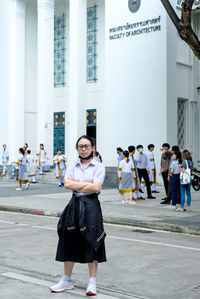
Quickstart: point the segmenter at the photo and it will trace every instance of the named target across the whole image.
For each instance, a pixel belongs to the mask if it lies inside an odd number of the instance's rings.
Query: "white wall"
[[[97,142],[96,146],[98,151],[102,153],[104,149],[105,131],[105,0],[99,0],[93,1],[89,0],[88,3],[88,7],[93,6],[95,3],[97,6],[97,19],[96,23],[97,27],[97,45],[96,49],[97,55],[97,82],[88,82],[86,88],[86,97],[87,109],[97,109],[97,121],[96,128]]]
[[[166,14],[161,3],[155,0],[151,1],[141,1],[141,6],[137,13],[130,12],[128,8],[128,1],[118,0],[106,1],[106,27],[105,31],[106,49],[105,71],[106,79],[106,93],[105,97],[106,105],[106,133],[105,139],[106,165],[111,166],[116,166],[116,147],[120,146],[125,149],[131,144],[135,145],[142,144],[146,147],[150,143],[155,143],[157,154],[161,144],[166,141],[167,130],[166,115],[166,86],[167,82],[166,77],[167,66],[166,41],[167,37],[166,32]],[[109,39],[109,29],[123,25],[136,23],[161,16],[160,23],[155,25],[161,25],[161,31],[159,31],[112,40]],[[151,27],[152,25],[146,26]]]

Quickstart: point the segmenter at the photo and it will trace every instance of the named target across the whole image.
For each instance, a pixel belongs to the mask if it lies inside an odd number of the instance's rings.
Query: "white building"
[[[145,148],[150,142],[156,145],[155,155],[159,165],[160,153],[160,146],[165,142],[185,148],[191,151],[195,161],[200,157],[199,124],[199,96],[200,89],[199,62],[190,49],[179,37],[161,2],[156,0],[13,0],[1,0],[0,21],[0,34],[1,38],[0,57],[1,72],[0,77],[1,102],[0,135],[0,142],[8,145],[12,161],[16,158],[18,148],[27,142],[34,153],[38,150],[40,142],[44,144],[51,161],[58,146],[62,148],[69,160],[73,160],[77,157],[74,149],[77,138],[86,132],[96,138],[97,150],[102,154],[105,165],[109,167],[116,166],[116,147],[121,146],[124,150],[129,145],[143,144]],[[200,17],[197,9],[193,14],[192,20],[196,33],[200,37]],[[179,16],[181,0],[170,0]]]

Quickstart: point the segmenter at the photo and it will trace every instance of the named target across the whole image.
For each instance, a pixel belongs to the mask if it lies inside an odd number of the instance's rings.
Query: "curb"
[[[196,235],[200,235],[200,228],[198,229],[195,227],[190,226],[190,227],[182,225],[178,225],[167,223],[158,222],[146,221],[137,220],[125,218],[106,217],[102,217],[104,218],[104,223],[123,225],[125,225],[143,228],[160,230],[178,233],[183,233]],[[0,205],[0,211],[14,212],[19,213],[35,215],[47,216],[60,217],[62,212],[57,212],[53,211],[25,208],[18,207],[12,206]]]

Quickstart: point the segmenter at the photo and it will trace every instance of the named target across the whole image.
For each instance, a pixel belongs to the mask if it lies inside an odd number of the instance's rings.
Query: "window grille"
[[[186,100],[178,98],[177,109],[177,137],[178,145],[182,150],[185,146],[185,136],[186,118]]]
[[[97,11],[97,6],[95,5],[91,7],[88,7],[87,10],[87,82],[96,82],[97,80],[97,73],[96,75],[97,67],[96,63],[97,61],[97,56],[96,49],[97,43],[96,39],[97,35],[97,31],[96,27],[97,19],[96,15]]]
[[[65,27],[66,29],[65,20],[65,14],[63,13],[62,15],[54,17],[54,86],[63,86],[66,84],[65,79],[65,39],[66,41],[65,32]]]

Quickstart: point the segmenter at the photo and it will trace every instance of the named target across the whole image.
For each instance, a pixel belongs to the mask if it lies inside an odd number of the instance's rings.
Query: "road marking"
[[[112,236],[108,235],[107,237],[113,239],[125,241],[134,242],[142,243],[147,244],[160,246],[176,248],[195,251],[200,251],[200,248],[191,247],[176,245],[169,244],[165,243],[149,241],[145,240],[134,239],[130,238],[125,238],[116,236]]]
[[[9,272],[5,272],[7,273],[2,273],[1,276],[7,277],[13,279],[19,280],[25,282],[42,286],[50,288],[49,287],[53,284],[54,286],[55,282],[48,281],[28,276],[22,275],[17,273]],[[78,295],[85,298],[85,292],[84,290],[75,289],[71,290],[65,291],[74,295]],[[116,295],[115,297],[114,297],[98,293],[98,299],[117,299]],[[135,298],[137,298],[136,296]]]
[[[54,230],[52,231],[58,230],[54,227],[48,227],[42,226],[38,226],[34,225],[36,226],[32,226],[30,227],[36,228],[50,230]]]
[[[151,241],[138,239],[128,238],[121,237],[117,236],[107,235],[108,238],[118,240],[132,242],[147,244],[151,245],[167,247],[182,249],[187,250],[196,251],[200,251],[200,248],[184,246],[165,243]],[[56,231],[57,229],[56,227],[40,226],[34,225],[30,225],[18,223],[13,222],[5,221],[0,220],[0,224],[1,222],[3,223],[15,225],[20,225],[29,227],[34,228],[47,230]]]

